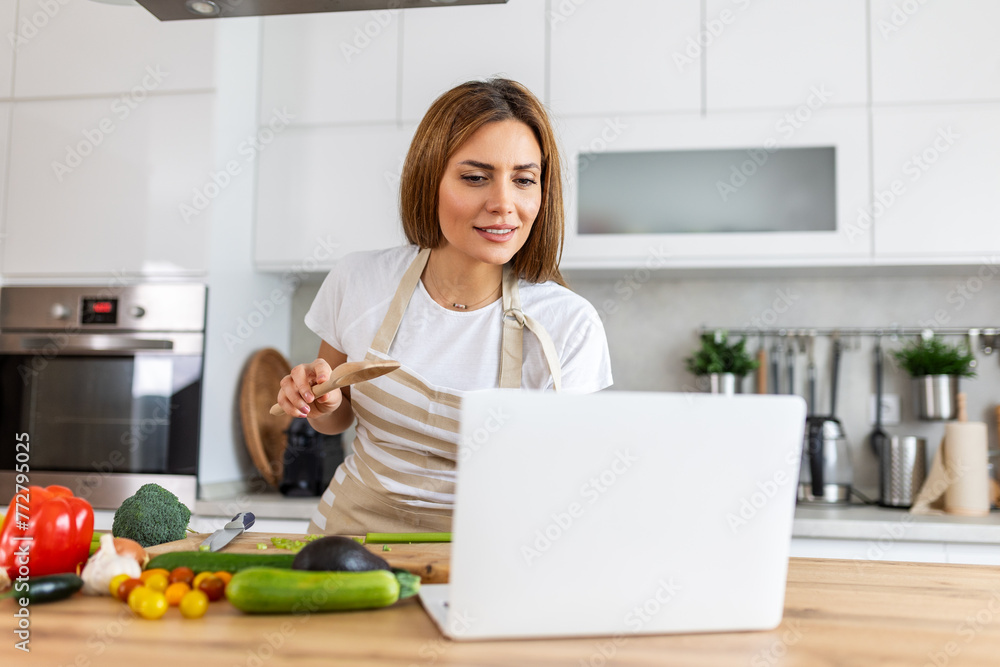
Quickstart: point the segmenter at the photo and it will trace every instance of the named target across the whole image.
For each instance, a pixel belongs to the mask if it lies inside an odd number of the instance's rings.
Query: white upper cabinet
[[[161,22],[140,6],[111,5],[89,0],[19,0],[19,35],[23,36],[17,47],[14,93],[17,98],[86,95],[114,95],[126,93],[144,97],[153,91],[202,90],[213,88],[214,22],[204,20]]]
[[[350,252],[395,246],[404,242],[398,214],[399,175],[414,128],[398,129],[394,126],[319,127],[290,128],[279,135],[260,156],[257,192],[257,214],[255,260],[260,269],[293,268],[311,270],[330,267],[334,260]]]
[[[0,98],[8,98],[12,96],[14,57],[16,46],[19,39],[16,18],[18,0],[0,0],[0,35],[8,36],[0,46]]]
[[[868,207],[870,187],[866,112],[862,109],[826,109],[803,120],[780,118],[765,112],[717,115],[706,118],[695,115],[656,116],[644,115],[568,119],[560,123],[560,138],[571,173],[565,174],[567,225],[563,265],[567,267],[808,265],[818,262],[867,262],[871,252],[871,226],[855,222]],[[806,190],[787,183],[788,167],[779,165],[797,148],[830,150],[808,166],[819,186]],[[763,229],[742,223],[745,211],[764,210],[786,222],[779,227],[765,214]],[[720,231],[702,231],[693,223],[708,208],[724,223]],[[679,168],[663,170],[650,159],[654,151],[677,152]],[[702,168],[708,151],[732,151]],[[613,202],[601,201],[588,187],[606,194]],[[665,197],[670,199],[667,214],[658,212]],[[642,219],[651,211],[656,211],[652,219]],[[613,168],[602,167],[611,158]],[[694,171],[702,175],[691,182]],[[664,231],[664,226],[683,231]],[[581,214],[584,200],[589,208]]]
[[[466,81],[499,75],[519,81],[540,98],[544,98],[546,3],[540,0],[510,0],[506,4],[412,9],[405,13],[402,61],[402,121],[418,122],[435,98],[452,87]]]
[[[182,206],[198,207],[195,192],[205,193],[213,168],[211,123],[213,98],[211,94],[154,96],[130,108],[120,100],[98,99],[15,102],[13,112],[6,236],[2,245],[4,275],[19,277],[52,276],[93,276],[111,279],[119,272],[149,276],[193,275],[205,271],[206,228],[210,220],[210,210],[185,218]]]
[[[937,102],[1000,101],[1000,3],[993,0],[950,0],[942,2],[871,0],[872,94],[874,104]]]
[[[295,123],[311,124],[392,121],[397,119],[397,88],[398,50],[402,10],[372,11],[266,17],[263,22],[261,85],[261,114],[267,116],[273,108],[287,108],[295,117]]]
[[[719,110],[794,107],[801,104],[817,90],[824,90],[830,106],[863,104],[867,103],[867,82],[865,0],[757,0],[707,0],[706,23],[702,39],[706,44],[706,108],[709,113]]]
[[[1000,252],[1000,199],[997,195],[1000,179],[1000,104],[876,108],[873,113],[874,202],[875,255],[884,260],[952,257],[961,261],[978,261]]]
[[[701,59],[698,53],[687,53],[701,48],[697,42],[700,29],[700,3],[683,0],[652,2],[640,0],[592,0],[588,2],[553,2],[548,18],[551,44],[551,106],[556,113],[572,115],[634,112],[682,111],[697,112],[701,107]]]

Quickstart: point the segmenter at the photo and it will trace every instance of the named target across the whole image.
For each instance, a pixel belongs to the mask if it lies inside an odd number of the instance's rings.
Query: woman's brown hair
[[[558,267],[564,237],[564,215],[562,199],[560,159],[554,134],[544,107],[526,87],[510,79],[494,78],[483,82],[471,81],[457,86],[436,99],[417,128],[402,169],[400,195],[400,210],[404,231],[409,242],[423,248],[437,248],[443,241],[438,215],[439,186],[449,159],[476,131],[488,123],[509,120],[519,121],[531,128],[540,147],[542,160],[541,169],[542,202],[527,241],[511,260],[515,274],[528,281],[536,283],[550,280],[565,285]]]

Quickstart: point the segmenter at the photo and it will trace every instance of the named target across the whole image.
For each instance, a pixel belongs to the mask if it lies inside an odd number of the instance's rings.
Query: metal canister
[[[881,506],[910,508],[925,480],[927,472],[927,448],[925,439],[913,436],[893,436],[882,448],[880,462],[880,502]]]

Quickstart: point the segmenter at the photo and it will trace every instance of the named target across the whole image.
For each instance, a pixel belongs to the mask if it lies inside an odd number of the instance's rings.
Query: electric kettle
[[[800,503],[825,504],[849,504],[853,482],[853,470],[850,460],[848,443],[841,423],[835,416],[839,363],[842,349],[839,337],[835,335],[833,343],[831,394],[831,410],[829,416],[809,415],[806,423],[797,497]]]

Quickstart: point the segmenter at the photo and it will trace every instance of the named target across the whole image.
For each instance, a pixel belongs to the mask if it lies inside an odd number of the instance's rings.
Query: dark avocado
[[[292,564],[292,569],[318,571],[335,571],[358,572],[377,570],[390,570],[389,564],[382,558],[370,552],[363,546],[352,539],[341,536],[328,536],[309,543],[298,552]]]

